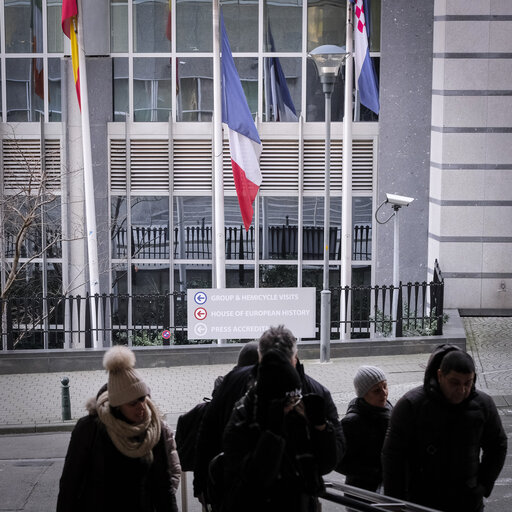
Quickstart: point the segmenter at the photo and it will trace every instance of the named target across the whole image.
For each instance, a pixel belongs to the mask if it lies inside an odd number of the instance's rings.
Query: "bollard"
[[[62,421],[71,420],[71,405],[70,401],[69,382],[69,378],[64,376],[61,380],[62,388],[61,386],[62,408]]]

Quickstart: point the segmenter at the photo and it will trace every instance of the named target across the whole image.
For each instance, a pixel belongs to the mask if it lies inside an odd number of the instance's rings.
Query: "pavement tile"
[[[378,365],[387,375],[391,402],[395,403],[406,391],[421,384],[429,354],[405,354],[392,356],[373,356],[333,359],[328,363],[321,363],[317,360],[304,361],[306,372],[329,389],[340,414],[344,415],[348,403],[354,396],[352,380],[357,368],[362,365]],[[503,412],[512,411],[512,318],[471,317],[462,319],[467,335],[468,352],[474,357],[478,375],[477,386],[492,395]],[[62,423],[61,396],[61,381],[64,373],[45,373],[41,374],[30,374],[0,375],[0,394],[3,406],[0,415],[0,431],[8,426],[22,426],[26,428],[53,428]],[[167,368],[143,368],[139,369],[152,391],[152,397],[161,410],[174,424],[180,414],[188,410],[205,397],[210,397],[215,378],[230,371],[233,365],[217,364],[205,366],[186,366]],[[106,381],[105,370],[69,372],[72,420],[76,420],[85,414],[85,403]]]

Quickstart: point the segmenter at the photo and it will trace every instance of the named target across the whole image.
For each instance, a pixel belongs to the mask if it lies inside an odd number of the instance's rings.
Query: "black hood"
[[[423,388],[427,393],[438,392],[439,388],[437,374],[437,370],[440,368],[441,362],[445,355],[454,350],[462,350],[455,345],[449,344],[443,344],[436,347],[430,356],[425,371]],[[475,388],[476,374],[475,372],[475,377],[473,385],[473,392]]]

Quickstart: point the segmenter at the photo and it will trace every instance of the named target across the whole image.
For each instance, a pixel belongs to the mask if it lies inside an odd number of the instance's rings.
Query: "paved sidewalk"
[[[71,429],[76,420],[85,414],[84,403],[106,382],[106,374],[103,370],[82,372],[71,372],[66,375],[70,380],[72,420],[63,424],[61,413],[61,378],[65,375],[56,373],[0,375],[0,395],[2,399],[2,411],[0,415],[0,433],[45,431]],[[503,414],[512,414],[512,317],[486,318],[477,317],[463,319],[468,338],[467,346],[477,365],[478,380],[477,386],[492,395]],[[353,396],[352,378],[359,365],[370,364],[381,367],[387,373],[391,402],[395,403],[407,390],[421,384],[428,354],[333,359],[329,364],[316,361],[304,361],[306,372],[330,389],[340,415],[344,414],[348,403]],[[139,370],[151,388],[154,400],[166,415],[171,424],[175,424],[178,416],[192,407],[206,396],[210,396],[215,378],[228,372],[233,366],[223,364],[206,366],[187,366],[167,368],[144,368]]]

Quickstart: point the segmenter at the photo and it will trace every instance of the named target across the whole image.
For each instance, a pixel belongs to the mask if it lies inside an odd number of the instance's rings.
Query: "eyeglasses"
[[[300,389],[295,389],[297,390],[290,391],[285,394],[285,405],[294,407],[297,406],[302,399],[302,394]]]

